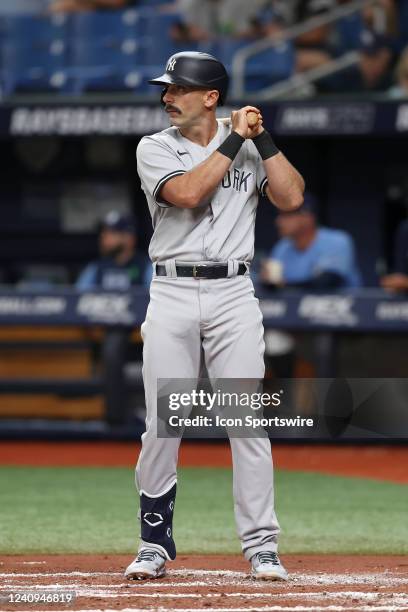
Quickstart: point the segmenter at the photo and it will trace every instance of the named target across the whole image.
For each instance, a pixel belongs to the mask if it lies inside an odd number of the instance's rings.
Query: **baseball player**
[[[260,113],[255,107],[247,106],[233,113],[230,128],[216,118],[216,108],[225,102],[229,78],[224,67],[213,55],[197,52],[181,52],[169,58],[164,75],[149,82],[163,87],[161,99],[171,124],[170,128],[141,140],[137,149],[138,171],[152,217],[154,231],[149,250],[154,272],[150,293],[150,302],[142,330],[144,345],[144,364],[143,373],[147,408],[146,431],[142,437],[142,448],[136,468],[136,483],[140,496],[141,540],[137,557],[126,569],[125,576],[130,579],[157,578],[165,575],[165,562],[176,557],[172,523],[176,494],[179,438],[159,439],[156,433],[158,379],[198,379],[202,352],[210,379],[231,378],[263,379],[264,373],[264,346],[262,317],[249,274],[249,268],[254,252],[254,226],[259,193],[265,194],[279,210],[296,210],[303,201],[304,182],[301,176],[277,148],[268,132],[263,128],[261,115],[255,126],[249,127],[248,112]],[[277,555],[279,527],[274,510],[273,470],[269,438],[231,438],[234,508],[237,529],[245,558],[250,561],[254,578],[286,580],[288,575]]]

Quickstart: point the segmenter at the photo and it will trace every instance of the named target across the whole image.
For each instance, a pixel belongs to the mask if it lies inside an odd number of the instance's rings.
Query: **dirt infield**
[[[307,612],[332,611],[345,612],[349,610],[365,612],[396,611],[408,610],[408,558],[399,556],[322,556],[288,555],[283,558],[290,573],[290,580],[286,583],[255,581],[248,576],[248,565],[243,558],[234,556],[181,556],[169,566],[167,577],[151,582],[128,582],[123,577],[123,571],[130,559],[123,556],[5,556],[0,563],[0,610],[132,610],[187,611],[212,610],[216,612],[238,610],[285,611]],[[11,591],[20,591],[33,595],[42,593],[46,590],[53,593],[76,592],[75,605],[50,604],[4,603],[5,595]]]
[[[280,469],[297,470],[384,480],[399,483],[408,483],[408,446],[394,446],[380,445],[370,446],[344,445],[340,446],[330,445],[291,445],[277,444],[272,446],[275,466]],[[2,441],[0,448],[0,465],[67,466],[134,466],[141,446],[137,443],[93,442],[10,442]],[[217,467],[232,466],[229,444],[214,444],[183,442],[180,449],[179,466],[202,466]]]

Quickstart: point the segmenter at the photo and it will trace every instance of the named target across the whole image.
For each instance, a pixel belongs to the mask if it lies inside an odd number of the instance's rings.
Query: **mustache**
[[[170,105],[166,105],[165,108],[165,112],[174,111],[180,114],[181,112],[177,107]]]

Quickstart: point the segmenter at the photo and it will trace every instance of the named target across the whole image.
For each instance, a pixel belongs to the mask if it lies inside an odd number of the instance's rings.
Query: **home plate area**
[[[249,576],[248,565],[242,558],[233,556],[179,556],[176,562],[169,564],[167,576],[155,581],[128,581],[123,578],[123,570],[131,559],[127,556],[68,556],[59,555],[31,557],[5,556],[0,564],[0,611],[45,610],[101,610],[144,611],[148,610],[185,612],[190,611],[211,610],[215,612],[257,610],[266,612],[283,611],[309,612],[354,610],[364,612],[408,610],[408,561],[406,557],[398,556],[286,555],[282,558],[290,574],[290,580],[286,582],[255,581]],[[7,600],[8,593],[38,594],[45,593],[75,592],[75,603],[30,603],[30,597],[10,604]]]

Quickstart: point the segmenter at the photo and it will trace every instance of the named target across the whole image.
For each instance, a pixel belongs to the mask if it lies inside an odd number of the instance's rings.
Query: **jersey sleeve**
[[[162,207],[168,207],[172,205],[160,198],[160,192],[164,184],[170,179],[185,173],[186,171],[176,153],[168,146],[164,143],[150,137],[144,137],[140,142],[137,148],[137,166],[143,189],[152,195],[157,204]]]

